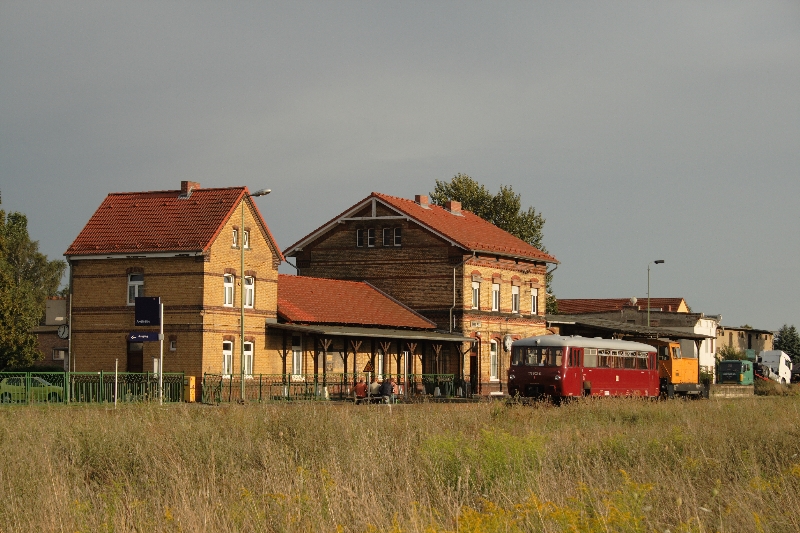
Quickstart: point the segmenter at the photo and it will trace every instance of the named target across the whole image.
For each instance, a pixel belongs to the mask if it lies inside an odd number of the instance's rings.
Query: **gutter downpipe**
[[[472,259],[476,258],[476,253],[477,252],[473,251],[472,255],[463,261],[459,264],[453,267],[453,304],[450,309],[449,318],[449,332],[452,333],[453,331],[453,318],[454,310],[456,306],[456,270]]]
[[[68,327],[68,354],[67,375],[68,383],[65,383],[66,401],[68,405],[71,400],[70,394],[71,388],[71,380],[69,377],[70,365],[74,369],[72,345],[72,338],[73,334],[72,329],[72,314],[73,292],[73,267],[72,262],[68,257],[67,260],[69,267],[69,292]]]

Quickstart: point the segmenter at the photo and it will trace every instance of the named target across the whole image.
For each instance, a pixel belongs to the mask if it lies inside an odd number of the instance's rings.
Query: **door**
[[[583,394],[583,373],[581,367],[581,363],[583,352],[583,348],[569,348],[567,357],[565,375],[562,385],[563,389],[561,393],[565,396],[579,396]]]
[[[139,373],[143,372],[143,348],[144,344],[142,343],[129,342],[127,350],[127,364],[126,366],[127,372],[134,372]]]
[[[470,359],[470,392],[474,394],[474,393],[478,392],[478,361],[477,350],[471,352]]]

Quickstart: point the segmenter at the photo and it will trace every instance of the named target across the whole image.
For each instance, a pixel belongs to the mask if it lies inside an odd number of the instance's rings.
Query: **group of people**
[[[378,382],[377,378],[373,377],[372,381],[368,387],[363,378],[360,378],[354,389],[356,398],[358,400],[367,398],[367,396],[372,397],[381,397],[386,403],[393,403],[399,394],[399,387],[396,382],[395,378],[385,379],[381,382]]]

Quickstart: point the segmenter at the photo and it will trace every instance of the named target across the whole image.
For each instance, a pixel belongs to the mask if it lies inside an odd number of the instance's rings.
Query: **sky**
[[[255,200],[282,249],[374,191],[409,198],[432,191],[436,181],[466,173],[494,192],[506,184],[545,217],[544,245],[560,262],[552,285],[558,298],[646,297],[648,263],[661,258],[666,263],[650,266],[651,297],[684,297],[694,312],[722,315],[723,325],[773,329],[800,322],[800,9],[798,1],[646,2],[366,2],[178,2],[4,2],[0,6],[0,208],[27,214],[31,236],[49,258],[60,258],[108,192],[178,189],[183,179],[211,187],[272,188],[272,194]]]

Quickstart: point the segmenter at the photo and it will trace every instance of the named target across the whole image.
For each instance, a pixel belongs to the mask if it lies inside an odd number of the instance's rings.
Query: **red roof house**
[[[558,299],[558,314],[575,314],[596,313],[612,311],[618,311],[624,309],[634,309],[646,311],[648,303],[646,297],[640,298],[572,299]],[[650,309],[669,312],[689,313],[689,308],[683,298],[650,298]]]

